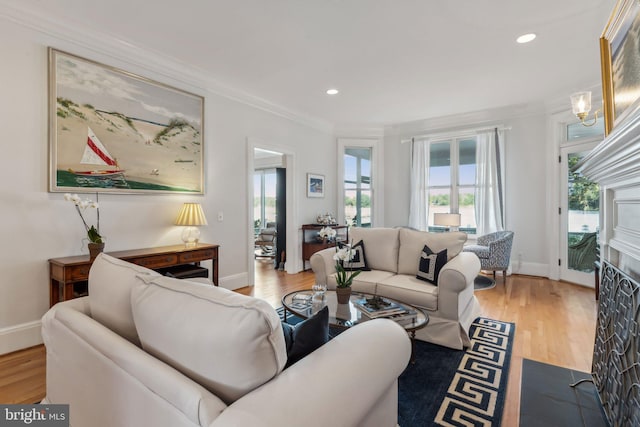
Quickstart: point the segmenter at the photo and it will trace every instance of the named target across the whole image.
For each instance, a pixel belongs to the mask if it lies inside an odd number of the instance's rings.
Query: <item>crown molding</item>
[[[437,131],[438,133],[452,131],[459,129],[462,125],[465,128],[491,125],[498,121],[504,122],[506,120],[531,116],[546,113],[545,105],[541,103],[528,103],[497,108],[445,116],[410,122],[402,123],[385,127],[385,136],[396,136],[405,138],[420,134]]]
[[[73,22],[53,20],[33,6],[8,0],[0,0],[0,17],[46,36],[46,41],[57,45],[53,47],[79,55],[91,55],[91,59],[101,62],[110,59],[125,66],[133,66],[140,70],[161,76],[176,82],[175,86],[197,93],[208,92],[270,113],[325,133],[332,133],[335,127],[329,122],[296,112],[240,90],[223,84],[211,77],[209,72],[202,69],[185,63],[169,55],[140,46],[110,33],[101,32],[87,26],[81,26]]]
[[[349,138],[380,139],[384,137],[385,133],[385,129],[382,125],[378,127],[374,126],[346,125],[337,125],[334,129],[334,135],[338,138]]]

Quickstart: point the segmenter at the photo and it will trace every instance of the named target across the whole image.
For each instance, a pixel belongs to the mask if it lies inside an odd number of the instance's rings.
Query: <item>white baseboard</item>
[[[244,287],[249,285],[248,272],[245,272],[237,274],[231,276],[227,276],[219,279],[219,286],[223,287],[230,290],[234,290],[239,288]]]
[[[0,355],[6,354],[11,352],[38,345],[43,343],[41,335],[41,320],[29,322],[18,325],[0,329]]]
[[[543,277],[549,277],[549,268],[548,264],[523,262],[521,263],[512,263],[512,274],[518,274],[534,276]]]

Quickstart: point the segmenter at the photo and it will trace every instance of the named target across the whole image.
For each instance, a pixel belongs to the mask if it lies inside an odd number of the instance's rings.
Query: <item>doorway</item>
[[[570,282],[590,287],[594,287],[594,263],[596,259],[596,249],[600,224],[600,192],[598,184],[589,180],[573,169],[588,152],[596,146],[598,141],[593,141],[568,144],[560,149],[561,162],[560,221],[560,279]]]
[[[278,152],[254,147],[253,212],[254,256],[256,260],[271,260],[274,268],[284,270],[284,265],[286,250],[286,165],[284,154]]]

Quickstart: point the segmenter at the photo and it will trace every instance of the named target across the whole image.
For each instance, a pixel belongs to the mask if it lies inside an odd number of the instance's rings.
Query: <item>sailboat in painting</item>
[[[109,166],[114,169],[99,169],[88,171],[82,171],[68,170],[75,175],[84,176],[106,177],[111,176],[120,176],[124,175],[124,170],[120,169],[116,159],[110,154],[90,127],[88,127],[87,143],[80,163],[94,165]]]

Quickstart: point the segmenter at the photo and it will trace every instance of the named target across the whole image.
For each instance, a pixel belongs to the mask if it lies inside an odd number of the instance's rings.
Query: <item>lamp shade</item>
[[[193,226],[208,225],[207,220],[202,209],[201,205],[197,203],[184,203],[184,204],[175,221],[175,225],[186,226]]]
[[[434,213],[434,225],[440,226],[455,227],[459,227],[461,223],[461,214],[455,213]]]
[[[588,114],[591,109],[591,91],[585,91],[583,92],[574,93],[570,96],[572,105],[573,114],[579,116]]]

